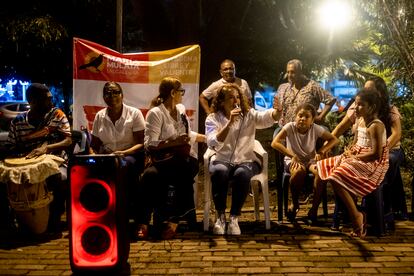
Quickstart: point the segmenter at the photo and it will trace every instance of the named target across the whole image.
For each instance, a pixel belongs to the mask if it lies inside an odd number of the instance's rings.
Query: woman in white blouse
[[[217,211],[218,217],[213,229],[213,234],[224,235],[226,227],[226,218],[225,213],[228,187],[230,182],[232,183],[232,203],[230,213],[230,218],[227,230],[227,234],[232,235],[240,235],[241,233],[238,223],[238,218],[248,193],[251,177],[260,172],[260,163],[254,152],[255,130],[270,127],[275,123],[279,116],[279,112],[274,109],[260,112],[250,108],[245,97],[242,93],[239,86],[235,84],[225,84],[219,90],[217,96],[213,102],[213,110],[215,111],[208,116],[205,123],[207,142],[208,147],[215,151],[215,155],[212,156],[209,167],[209,171],[211,176],[213,200]]]
[[[105,83],[102,95],[107,107],[96,113],[93,124],[91,146],[91,153],[121,155],[122,165],[126,169],[127,195],[127,200],[128,210],[134,209],[136,201],[136,190],[139,177],[144,168],[144,153],[143,149],[145,120],[141,111],[137,108],[124,104],[124,96],[122,88],[117,82],[110,81]]]
[[[150,158],[149,164],[142,175],[140,186],[142,196],[139,201],[136,236],[140,239],[146,238],[148,234],[148,226],[152,211],[154,211],[154,227],[164,240],[171,238],[175,235],[177,224],[181,217],[191,214],[190,223],[196,223],[193,196],[193,188],[194,178],[198,171],[197,153],[190,147],[196,142],[204,142],[204,135],[191,131],[188,118],[183,104],[181,104],[185,91],[178,79],[171,77],[164,77],[161,82],[159,88],[159,94],[151,103],[151,109],[147,112],[145,130],[144,145]]]

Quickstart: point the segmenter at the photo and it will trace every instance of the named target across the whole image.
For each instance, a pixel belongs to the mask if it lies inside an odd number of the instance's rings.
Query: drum
[[[59,166],[64,160],[53,155],[44,155],[37,158],[27,159],[25,157],[19,158],[9,158],[0,163],[0,182],[7,184],[8,197],[10,205],[14,210],[18,223],[25,227],[35,234],[40,234],[46,231],[49,217],[49,205],[53,198],[52,193],[47,190],[46,180],[49,176],[60,173]]]

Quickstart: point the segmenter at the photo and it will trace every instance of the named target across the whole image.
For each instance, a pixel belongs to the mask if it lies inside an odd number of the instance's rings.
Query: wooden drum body
[[[64,160],[59,157],[51,155],[44,155],[37,158],[28,159],[22,158],[14,158],[6,159],[0,163],[0,182],[7,184],[8,195],[10,206],[14,209],[18,223],[29,229],[32,233],[40,234],[46,231],[49,217],[49,205],[53,198],[53,194],[47,190],[46,180],[49,176],[60,173],[59,166]]]

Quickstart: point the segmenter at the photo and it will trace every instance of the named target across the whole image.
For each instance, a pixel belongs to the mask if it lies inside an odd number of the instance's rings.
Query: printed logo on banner
[[[86,69],[94,73],[98,73],[102,71],[104,68],[106,63],[104,59],[104,55],[103,54],[99,54],[95,52],[91,52],[86,55],[84,60],[85,60],[84,64],[80,65],[78,69],[81,70]]]

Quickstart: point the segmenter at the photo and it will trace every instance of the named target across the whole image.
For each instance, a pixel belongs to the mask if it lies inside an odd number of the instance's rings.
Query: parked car
[[[9,129],[10,121],[14,119],[17,115],[30,109],[30,105],[26,102],[3,102],[5,103],[0,103],[0,129],[8,131],[7,130]]]

